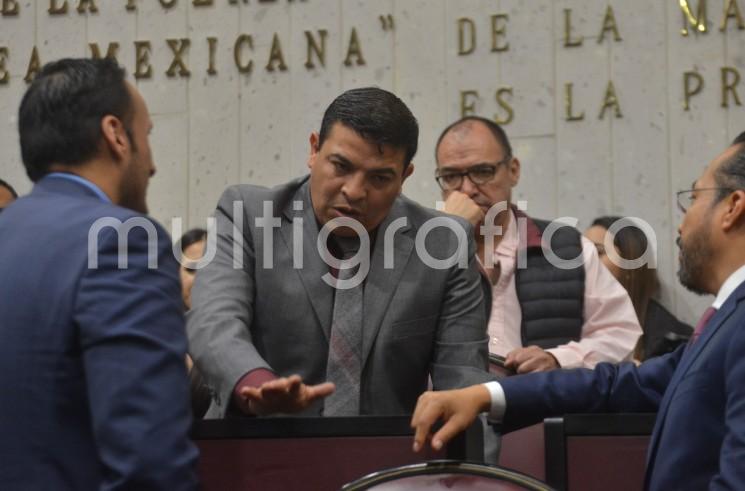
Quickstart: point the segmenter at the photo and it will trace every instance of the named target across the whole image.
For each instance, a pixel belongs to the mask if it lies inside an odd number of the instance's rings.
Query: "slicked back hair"
[[[366,87],[346,91],[335,99],[326,110],[324,114],[319,134],[319,149],[323,144],[335,123],[339,123],[353,130],[366,140],[377,145],[381,151],[384,145],[405,150],[404,171],[408,166],[417,151],[419,130],[417,121],[406,105],[394,94],[376,87]]]
[[[132,115],[132,101],[125,82],[124,70],[112,59],[62,59],[46,64],[31,84],[23,97],[19,111],[19,128],[22,159],[29,178],[35,182],[48,173],[51,164],[61,164],[71,166],[82,164],[98,154],[102,137],[101,120],[109,114],[121,120],[129,137]]]
[[[478,116],[465,116],[447,126],[441,133],[435,145],[435,159],[437,163],[437,153],[442,140],[449,132],[465,124],[476,122],[484,124],[491,132],[498,143],[505,153],[505,158],[513,156],[511,144],[505,132],[501,126],[492,120]]]
[[[719,191],[716,202],[720,201],[726,197],[732,190],[745,190],[745,132],[741,132],[733,141],[732,146],[738,147],[734,156],[719,166],[715,174],[715,179],[718,185],[723,189]]]

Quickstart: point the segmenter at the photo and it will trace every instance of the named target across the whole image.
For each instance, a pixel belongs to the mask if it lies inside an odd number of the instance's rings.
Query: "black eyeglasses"
[[[677,201],[677,205],[679,209],[682,213],[686,213],[695,200],[693,193],[696,193],[706,191],[722,191],[731,192],[735,190],[731,188],[721,187],[712,187],[710,188],[706,188],[692,189],[679,191],[676,193]]]
[[[482,185],[491,181],[496,174],[498,167],[511,161],[512,157],[509,155],[500,161],[495,163],[483,163],[474,165],[463,171],[446,170],[440,171],[436,174],[435,178],[443,191],[451,191],[462,187],[463,179],[466,175],[472,183],[476,185]]]

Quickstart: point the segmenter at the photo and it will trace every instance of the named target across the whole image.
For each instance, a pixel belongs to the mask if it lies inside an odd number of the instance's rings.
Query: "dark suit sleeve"
[[[488,367],[487,321],[485,315],[482,280],[475,258],[475,246],[472,229],[465,221],[453,218],[466,230],[467,243],[468,267],[463,268],[456,265],[450,269],[445,287],[434,346],[431,372],[434,390],[439,390],[459,388],[489,380]],[[455,240],[455,234],[450,234],[451,239]],[[460,246],[454,243],[452,250]]]
[[[506,432],[540,422],[547,417],[573,413],[612,412],[656,412],[664,393],[684,351],[685,345],[674,352],[648,361],[637,367],[631,362],[618,364],[600,363],[593,370],[587,369],[557,370],[504,378],[499,381],[505,393],[506,405],[502,428]]]
[[[102,472],[102,489],[186,490],[195,488],[197,450],[188,438],[191,422],[188,382],[185,365],[186,340],[181,306],[177,264],[165,232],[148,221],[156,235],[150,239],[157,258],[157,269],[148,269],[148,237],[144,228],[136,227],[130,232],[127,248],[129,265],[124,269],[118,269],[118,235],[112,227],[100,233],[97,268],[86,268],[79,285],[75,309],[90,404],[89,408]],[[119,232],[126,235],[126,227],[119,227]]]
[[[725,433],[719,457],[719,472],[710,483],[709,489],[724,490],[745,489],[745,467],[743,463],[745,459],[745,355],[745,330],[741,324],[731,340],[724,363],[726,400],[725,413]]]

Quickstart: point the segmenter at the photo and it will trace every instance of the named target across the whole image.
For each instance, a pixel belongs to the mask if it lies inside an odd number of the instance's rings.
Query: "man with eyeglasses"
[[[505,432],[540,421],[546,417],[568,413],[595,412],[658,412],[648,451],[644,488],[650,490],[745,489],[745,345],[745,135],[743,131],[732,145],[710,163],[691,189],[677,194],[685,214],[678,228],[679,264],[678,276],[682,285],[695,293],[716,295],[713,304],[703,314],[690,341],[673,352],[641,363],[600,364],[593,370],[558,371],[513,377],[460,390],[423,394],[411,422],[416,430],[414,450],[421,448],[433,422],[442,417],[448,422],[432,438],[432,445],[437,449],[473,421],[477,413],[489,411],[491,419],[500,421]]]
[[[540,246],[549,222],[530,218],[512,204],[512,189],[519,183],[520,162],[513,154],[508,138],[501,127],[488,119],[470,116],[457,121],[446,128],[439,137],[436,148],[436,178],[442,190],[446,212],[463,217],[473,225],[483,277],[489,285],[487,297],[492,299],[488,324],[490,353],[505,357],[506,368],[525,373],[562,368],[593,367],[601,361],[619,362],[630,355],[641,332],[632,304],[625,290],[601,263],[595,247],[574,228],[563,226],[554,231],[551,241],[552,249],[561,260],[583,259],[576,267],[564,270],[548,259]]]

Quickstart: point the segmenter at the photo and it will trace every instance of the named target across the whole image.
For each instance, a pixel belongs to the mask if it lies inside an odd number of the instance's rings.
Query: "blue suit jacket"
[[[648,361],[636,368],[631,362],[618,365],[600,364],[593,370],[555,371],[500,380],[507,402],[504,424],[506,430],[537,422],[546,416],[576,412],[659,412],[649,446],[645,487],[654,490],[745,489],[745,283],[739,286],[710,321],[698,341],[690,347],[682,346],[674,352]]]
[[[196,483],[194,467],[198,453],[187,437],[191,423],[187,378],[183,361],[186,345],[177,265],[166,232],[154,223],[158,269],[147,269],[148,243],[144,228],[135,228],[130,232],[128,246],[129,268],[118,269],[118,233],[125,227],[107,228],[100,233],[97,247],[91,251],[98,256],[98,269],[88,266],[88,236],[91,225],[102,216],[124,221],[138,216],[131,211],[103,201],[82,184],[50,176],[38,182],[30,195],[17,200],[0,215],[0,455],[0,486],[3,490],[192,489]]]

